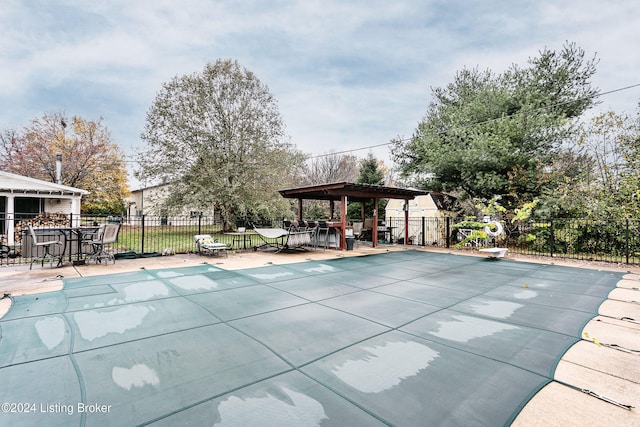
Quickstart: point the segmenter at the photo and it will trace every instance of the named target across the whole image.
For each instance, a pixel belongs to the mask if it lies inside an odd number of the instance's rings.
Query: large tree
[[[57,181],[56,155],[61,153],[63,166],[61,176],[62,184],[86,190],[91,192],[82,199],[82,211],[93,213],[121,213],[124,209],[124,200],[129,194],[124,153],[111,140],[110,132],[100,119],[96,121],[83,119],[77,116],[68,117],[64,112],[52,113],[35,119],[20,132],[13,130],[6,130],[0,137],[0,168],[13,173],[53,182]]]
[[[168,211],[182,209],[185,205],[197,211],[212,207],[222,214],[225,229],[229,229],[235,217],[249,214],[271,217],[289,212],[290,203],[278,195],[277,190],[292,184],[303,166],[304,158],[290,143],[285,133],[285,127],[276,102],[266,86],[251,72],[232,60],[219,60],[206,65],[202,72],[176,77],[163,85],[147,114],[146,123],[142,138],[148,145],[139,153],[137,177],[144,182],[167,183],[170,187],[169,196],[162,205]]]
[[[453,83],[443,88],[433,89],[433,99],[424,118],[409,141],[396,140],[393,149],[394,159],[401,167],[404,176],[415,176],[425,178],[419,184],[425,188],[452,192],[467,199],[490,199],[498,194],[507,208],[513,208],[542,194],[550,178],[547,172],[561,151],[562,145],[574,131],[572,121],[593,104],[597,91],[591,86],[590,78],[595,72],[596,59],[585,60],[584,51],[573,44],[566,44],[560,51],[544,50],[535,58],[530,59],[527,68],[513,67],[498,76],[489,70],[465,69],[456,73]]]

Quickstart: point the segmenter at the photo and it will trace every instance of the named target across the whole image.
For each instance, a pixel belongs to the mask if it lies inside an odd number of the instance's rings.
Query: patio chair
[[[84,241],[84,243],[89,243],[92,247],[92,252],[89,256],[89,260],[93,260],[97,263],[100,263],[103,259],[107,260],[113,260],[115,265],[115,257],[111,251],[107,250],[106,246],[117,241],[120,227],[120,223],[101,224],[95,234],[88,235],[92,237]]]
[[[210,255],[217,256],[224,253],[225,257],[228,257],[228,246],[213,239],[211,235],[207,234],[203,234],[201,235],[195,235],[194,240],[196,243],[197,251],[198,255]]]
[[[21,253],[13,248],[6,244],[5,235],[0,235],[0,266],[5,258],[8,266],[9,264],[9,260],[13,260],[12,262],[15,264],[17,258],[21,257]]]
[[[38,237],[32,225],[28,225],[28,230],[32,240],[32,250],[30,268],[31,271],[34,262],[41,262],[41,266],[44,266],[44,263],[48,261],[52,266],[53,260],[58,259],[57,267],[62,266],[62,259],[64,250],[61,250],[59,254],[51,253],[52,247],[61,246],[64,248],[63,242],[54,236],[47,236],[41,235],[41,237],[45,237],[50,240],[39,241]],[[43,251],[45,252],[41,255],[38,253]]]
[[[352,227],[353,225],[353,232],[355,239],[360,239],[361,234],[362,236],[363,228],[363,222],[353,222]]]
[[[321,220],[317,222],[317,227],[315,244],[316,248],[321,244],[326,251],[327,245],[328,247],[329,233],[330,228],[326,221]]]
[[[372,239],[373,222],[373,218],[366,218],[364,221],[363,227],[360,234],[360,240],[364,240],[371,237]]]
[[[352,226],[353,228],[353,235],[355,242],[356,243],[358,242],[357,241],[361,239],[363,231],[363,222],[353,222]]]
[[[310,232],[310,235],[311,245],[314,249],[317,248],[318,237],[318,233],[319,227],[318,222],[314,221],[306,221],[307,225],[307,227],[306,231]]]

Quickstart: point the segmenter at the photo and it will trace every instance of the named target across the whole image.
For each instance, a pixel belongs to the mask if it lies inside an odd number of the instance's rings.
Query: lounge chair
[[[286,230],[283,228],[254,228],[255,232],[260,236],[264,243],[260,246],[254,247],[254,250],[264,247],[276,247],[278,252],[291,249],[304,248],[306,246],[311,246],[311,236],[314,230],[300,231],[294,231]]]
[[[200,255],[212,255],[216,256],[224,253],[225,257],[228,257],[228,247],[225,243],[220,243],[212,238],[210,234],[205,234],[201,235],[194,235],[194,241],[196,242],[197,252]]]

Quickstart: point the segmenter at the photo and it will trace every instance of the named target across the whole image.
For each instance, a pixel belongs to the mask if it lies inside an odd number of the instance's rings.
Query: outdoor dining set
[[[111,261],[115,262],[115,258],[112,252],[108,250],[108,245],[117,241],[120,228],[120,223],[111,223],[92,226],[37,228],[29,224],[22,239],[21,256],[30,259],[30,270],[34,263],[40,263],[43,267],[46,262],[52,265],[56,261],[56,266],[60,266],[67,260],[75,264],[80,264],[90,261],[98,263]]]

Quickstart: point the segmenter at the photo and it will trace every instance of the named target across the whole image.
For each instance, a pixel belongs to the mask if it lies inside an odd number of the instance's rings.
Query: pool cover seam
[[[82,373],[80,368],[75,357],[73,350],[75,342],[75,334],[73,329],[67,319],[63,314],[63,318],[65,323],[69,329],[70,338],[68,356],[74,368],[77,377],[80,390],[80,394],[82,403],[86,404],[87,402],[86,387]],[[84,427],[86,424],[86,412],[82,411],[80,421],[80,426]]]
[[[109,344],[92,347],[84,349],[75,349],[70,353],[63,353],[51,356],[39,358],[36,358],[3,366],[0,366],[0,370],[5,368],[23,365],[28,363],[42,361],[67,356],[71,354],[75,355],[106,348],[134,342],[137,341],[143,341],[145,340],[187,331],[223,324],[224,322],[221,320],[217,322],[204,324],[175,330],[152,335],[148,335],[142,338],[136,338],[117,342]],[[71,331],[69,335],[73,335],[73,331]],[[63,313],[61,317],[65,317]],[[64,322],[67,322],[66,317]]]
[[[162,278],[157,279],[151,279],[147,281],[159,281],[170,288],[176,294],[163,297],[157,297],[144,300],[132,301],[124,301],[120,303],[98,307],[89,307],[92,309],[100,309],[138,304],[153,301],[159,301],[177,298],[185,298],[191,301],[190,296],[205,294],[209,294],[219,292],[230,290],[262,285],[258,283],[249,284],[227,289],[222,289],[207,291],[188,293],[183,293],[176,289],[174,284],[167,280]],[[64,311],[51,313],[50,314],[72,313],[87,310],[87,308],[79,308],[68,310],[68,301]],[[103,293],[99,294],[83,295],[80,296],[68,297],[68,299],[81,298],[85,298],[97,295],[108,295],[111,293]],[[119,291],[112,288],[114,294],[119,295]],[[31,316],[24,316],[24,318],[31,317],[38,317],[43,315],[35,315]],[[142,283],[146,281],[137,281],[134,283]],[[113,285],[106,285],[110,287]]]
[[[268,287],[274,290],[286,293],[295,297],[303,299],[307,301],[307,303],[318,303],[321,301],[325,301],[330,299],[337,298],[342,296],[354,294],[362,291],[365,289],[354,287],[350,285],[345,285],[352,287],[353,291],[342,294],[314,300],[288,290],[282,289],[277,287],[270,284],[264,284],[264,286]],[[302,305],[304,304],[299,304]]]

